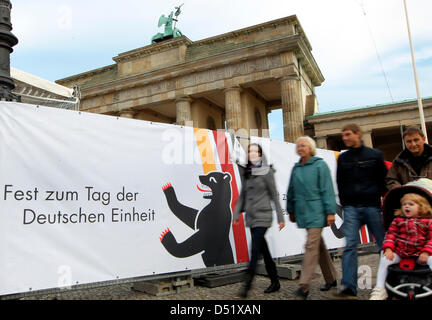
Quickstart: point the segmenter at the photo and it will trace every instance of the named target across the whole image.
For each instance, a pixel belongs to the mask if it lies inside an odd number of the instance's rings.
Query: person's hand
[[[422,252],[419,257],[418,260],[419,263],[422,264],[426,264],[429,257],[429,254],[426,252]]]
[[[295,223],[296,222],[295,215],[293,213],[289,213],[289,218],[291,222]]]
[[[393,252],[390,248],[386,248],[384,252],[384,255],[388,260],[393,261],[394,257],[394,253]]]
[[[238,226],[239,224],[239,220],[234,220],[233,223],[234,226]]]
[[[330,226],[335,223],[335,214],[330,214],[328,215],[327,216],[327,222],[328,226]]]
[[[279,225],[279,230],[282,230],[285,226],[285,222],[280,222]]]

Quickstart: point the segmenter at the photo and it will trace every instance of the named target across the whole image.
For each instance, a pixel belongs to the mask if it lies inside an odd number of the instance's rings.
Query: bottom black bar
[[[411,301],[365,301],[329,300],[308,300],[304,301],[286,300],[217,300],[213,301],[205,300],[141,300],[137,301],[123,300],[86,301],[82,300],[64,300],[36,301],[10,300],[8,301],[0,301],[0,307],[5,315],[10,310],[15,317],[23,313],[27,316],[35,317],[39,314],[45,318],[50,316],[57,317],[64,315],[82,317],[95,315],[98,319],[104,316],[117,317],[121,319],[131,316],[149,317],[157,319],[246,319],[263,319],[272,316],[282,317],[289,316],[301,316],[301,320],[311,316],[323,317],[337,320],[341,318],[365,315],[373,316],[385,310],[387,317],[394,313],[399,317],[406,312],[411,314],[413,309],[423,308],[428,311],[430,302],[425,300]]]

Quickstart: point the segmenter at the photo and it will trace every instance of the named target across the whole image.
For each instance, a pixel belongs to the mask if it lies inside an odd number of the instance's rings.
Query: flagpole
[[[418,80],[416,65],[414,55],[414,51],[412,41],[410,28],[408,15],[407,8],[406,0],[404,0],[404,5],[407,24],[408,33],[410,46],[412,62],[414,74],[418,103],[419,112],[420,116],[421,127],[426,139],[426,143],[428,143],[427,133],[424,116],[422,100],[419,87]]]

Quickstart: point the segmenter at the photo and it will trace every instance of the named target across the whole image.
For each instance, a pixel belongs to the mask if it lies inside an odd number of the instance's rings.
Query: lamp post
[[[10,75],[10,55],[13,51],[12,47],[18,43],[18,39],[11,33],[12,28],[11,19],[11,11],[12,5],[9,0],[0,0],[0,100],[5,101],[19,101],[19,97],[12,93],[12,90],[16,87]]]

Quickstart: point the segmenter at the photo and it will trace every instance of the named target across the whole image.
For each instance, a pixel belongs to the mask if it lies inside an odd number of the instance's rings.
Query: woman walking
[[[316,157],[316,146],[314,140],[309,137],[305,136],[297,139],[296,146],[296,150],[301,159],[295,165],[291,173],[288,191],[287,202],[287,211],[289,214],[291,222],[297,222],[298,228],[305,228],[307,232],[307,237],[298,291],[294,292],[297,298],[306,299],[309,293],[309,284],[315,269],[318,264],[320,265],[326,284],[320,289],[324,292],[337,285],[336,278],[336,272],[331,259],[321,235],[323,228],[334,223],[335,219],[336,206],[335,197],[332,180],[328,166],[322,158]]]
[[[246,212],[246,226],[250,228],[252,240],[252,249],[250,262],[246,272],[244,284],[240,293],[242,297],[246,298],[249,290],[250,290],[255,273],[258,260],[261,253],[263,256],[266,270],[271,280],[271,285],[263,292],[268,293],[274,292],[280,289],[280,285],[275,262],[273,260],[269,251],[267,243],[264,236],[267,230],[272,224],[272,216],[273,210],[271,204],[273,202],[276,212],[280,231],[285,225],[274,178],[274,169],[267,164],[260,145],[253,143],[248,146],[248,163],[243,174],[243,184],[235,209],[233,219],[236,226],[239,222],[239,216],[241,212]]]

